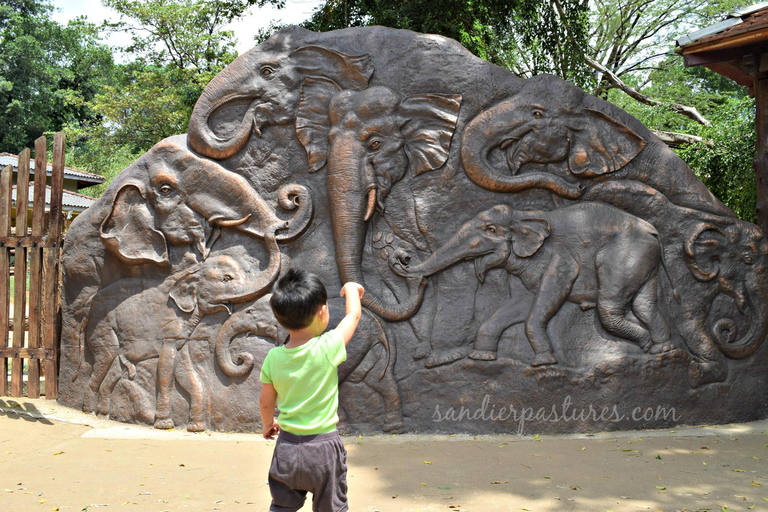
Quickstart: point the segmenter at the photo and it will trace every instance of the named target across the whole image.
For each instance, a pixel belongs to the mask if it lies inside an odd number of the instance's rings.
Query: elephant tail
[[[74,383],[78,379],[85,357],[85,341],[88,319],[88,314],[85,314],[83,319],[80,323],[78,333],[78,365],[73,374],[70,382]],[[96,292],[85,303],[82,309],[89,313]]]
[[[395,344],[390,342],[390,340],[394,340],[392,332],[387,323],[383,321],[375,314],[370,315],[379,328],[379,337],[376,343],[380,343],[384,346],[386,353],[386,364],[383,366],[381,374],[378,378],[379,382],[385,377],[388,367],[396,361]]]
[[[278,202],[280,207],[285,210],[290,211],[297,210],[289,221],[287,231],[281,231],[276,236],[276,240],[280,242],[288,242],[294,240],[303,234],[310,225],[314,215],[314,209],[312,197],[308,189],[302,185],[296,184],[287,184],[278,190]]]

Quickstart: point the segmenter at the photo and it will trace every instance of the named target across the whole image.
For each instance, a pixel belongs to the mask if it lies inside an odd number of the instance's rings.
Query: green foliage
[[[60,130],[65,124],[74,120],[89,119],[94,115],[87,105],[101,85],[110,80],[112,65],[111,50],[99,42],[98,34],[94,26],[79,19],[64,27],[50,19],[52,8],[47,0],[7,0],[0,5],[0,125],[4,129],[0,133],[0,150],[16,153],[33,144],[34,140],[45,132]]]
[[[114,29],[131,32],[133,43],[126,50],[155,65],[169,65],[181,69],[194,69],[204,72],[217,72],[236,57],[235,44],[232,31],[224,30],[224,26],[243,14],[253,5],[261,6],[270,3],[282,6],[284,0],[102,0],[103,4],[116,10],[121,16],[121,21],[110,26]]]
[[[381,25],[427,33],[439,34],[457,40],[475,55],[498,64],[504,64],[504,54],[510,40],[517,36],[528,45],[536,44],[545,51],[557,48],[568,54],[571,43],[559,28],[560,19],[552,3],[539,0],[424,0],[417,2],[410,0],[327,0],[303,26],[313,31],[325,31],[355,26]],[[586,11],[586,2],[575,0],[563,0],[569,21],[578,24]],[[574,26],[573,32],[577,42],[584,42],[585,34],[581,26]],[[572,52],[574,61],[578,61],[579,52]]]
[[[610,90],[608,99],[632,114],[647,126],[655,129],[689,134],[701,137],[705,140],[677,151],[712,192],[741,218],[752,222],[756,220],[756,187],[753,168],[756,144],[755,101],[749,97],[747,89],[726,78],[703,67],[685,68],[680,57],[670,57],[661,68],[650,73],[647,85],[641,90],[646,94],[668,103],[676,102],[695,107],[713,124],[709,128],[662,107],[640,104],[617,90]]]

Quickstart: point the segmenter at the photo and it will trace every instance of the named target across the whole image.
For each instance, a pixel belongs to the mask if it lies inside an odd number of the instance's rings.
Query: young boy
[[[346,451],[336,429],[338,404],[338,381],[337,368],[346,358],[346,346],[352,338],[360,318],[363,286],[348,281],[341,290],[341,296],[346,296],[346,315],[335,329],[323,334],[329,323],[326,288],[314,274],[290,269],[274,286],[270,304],[277,320],[289,333],[288,343],[271,349],[264,361],[260,376],[262,384],[260,407],[264,438],[271,439],[278,434],[268,479],[272,500],[270,512],[295,512],[303,506],[308,491],[313,493],[313,512],[347,512]],[[280,412],[279,422],[273,417],[276,401]]]

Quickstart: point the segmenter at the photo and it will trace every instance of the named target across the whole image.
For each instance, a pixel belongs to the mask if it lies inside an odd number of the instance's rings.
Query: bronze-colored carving
[[[430,276],[458,262],[473,259],[477,278],[482,282],[490,269],[501,268],[521,279],[525,287],[536,296],[531,307],[513,298],[502,305],[480,328],[470,358],[478,360],[496,360],[499,339],[505,329],[525,321],[525,332],[534,352],[533,366],[557,364],[547,330],[548,323],[566,301],[574,302],[584,311],[596,308],[600,322],[605,330],[619,338],[632,341],[645,352],[658,354],[669,349],[669,332],[656,304],[658,271],[661,251],[656,230],[651,224],[607,205],[585,202],[550,212],[515,210],[506,205],[498,205],[479,214],[467,223],[428,259],[419,265],[405,266],[405,274]],[[624,317],[630,308],[639,321],[630,321]]]
[[[116,178],[101,199],[73,222],[65,242],[60,399],[65,404],[121,420],[196,430],[258,431],[259,365],[283,336],[266,302],[270,284],[290,264],[319,274],[333,296],[347,279],[365,283],[365,311],[340,372],[341,428],[352,431],[487,432],[561,432],[748,420],[768,417],[768,404],[760,398],[768,370],[768,243],[758,227],[740,220],[709,192],[682,160],[629,114],[551,75],[523,79],[474,57],[452,40],[382,27],[366,27],[319,34],[288,27],[233,62],[209,84],[191,114],[189,133],[161,141]],[[560,412],[557,421],[519,420],[526,408]],[[615,417],[600,416],[605,408],[619,407]],[[342,310],[331,300],[332,316]]]

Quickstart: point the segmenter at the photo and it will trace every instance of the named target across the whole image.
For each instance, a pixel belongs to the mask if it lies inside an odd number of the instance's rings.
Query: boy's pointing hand
[[[346,282],[341,290],[340,294],[341,298],[348,294],[357,293],[361,299],[364,294],[364,290],[363,286],[357,283],[353,282]]]

